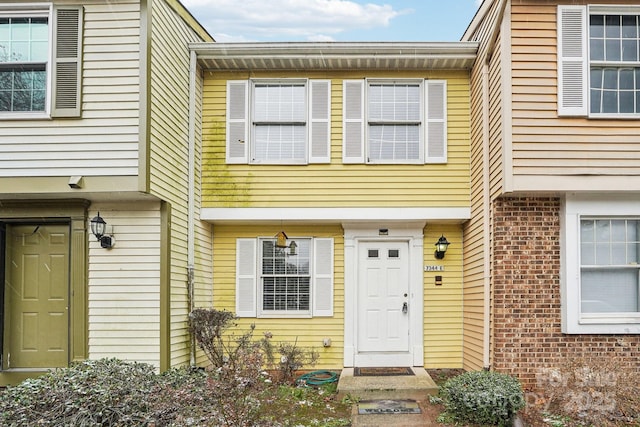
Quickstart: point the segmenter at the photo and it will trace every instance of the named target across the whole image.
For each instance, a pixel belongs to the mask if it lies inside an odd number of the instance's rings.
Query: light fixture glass
[[[438,259],[443,259],[450,243],[447,240],[442,234],[441,236],[435,244],[436,249],[435,252],[435,258]]]
[[[92,232],[99,241],[104,234],[105,234],[106,228],[107,223],[105,221],[100,215],[99,211],[97,215],[92,219],[90,223]]]
[[[101,217],[99,211],[97,215],[90,222],[91,230],[94,235],[99,242],[102,248],[111,249],[114,245],[113,236],[109,236],[105,235],[107,222]]]

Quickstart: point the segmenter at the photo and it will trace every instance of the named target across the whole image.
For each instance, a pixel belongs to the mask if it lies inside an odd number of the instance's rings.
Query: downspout
[[[489,63],[483,64],[482,79],[482,92],[483,102],[482,109],[483,133],[482,137],[483,153],[483,244],[484,249],[483,253],[483,300],[484,309],[483,330],[483,366],[487,371],[490,367],[491,307],[490,254],[491,249],[490,230],[490,205],[491,201],[490,186],[490,154],[489,145],[490,141],[489,132]]]
[[[483,302],[484,308],[483,331],[483,367],[488,371],[491,367],[491,249],[491,197],[490,174],[490,136],[489,132],[490,120],[489,93],[490,95],[489,81],[490,65],[504,20],[504,16],[507,5],[507,0],[501,0],[498,10],[498,17],[490,35],[482,73],[483,97],[483,112],[482,116],[483,124],[483,236],[483,245],[485,249],[483,257]]]
[[[188,196],[187,249],[187,280],[188,302],[188,310],[189,314],[194,310],[195,285],[195,269],[194,265],[195,255],[195,244],[194,240],[195,234],[194,220],[195,210],[195,131],[196,121],[195,117],[196,111],[196,89],[197,67],[197,57],[195,52],[191,51],[190,54],[189,108],[188,129]],[[196,349],[195,336],[190,334],[190,364],[193,368],[196,364]]]

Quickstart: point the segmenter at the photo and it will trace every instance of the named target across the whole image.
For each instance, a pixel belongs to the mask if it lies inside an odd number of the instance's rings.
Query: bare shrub
[[[618,425],[625,422],[640,422],[640,395],[637,391],[637,385],[640,377],[638,373],[629,368],[622,366],[614,360],[600,359],[571,358],[558,368],[545,369],[539,376],[538,383],[544,389],[547,412],[562,414],[587,423],[604,427]]]

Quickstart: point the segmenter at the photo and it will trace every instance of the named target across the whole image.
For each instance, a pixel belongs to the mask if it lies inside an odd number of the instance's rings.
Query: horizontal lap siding
[[[171,314],[170,327],[171,343],[170,365],[174,366],[189,363],[189,337],[187,329],[187,322],[189,310],[187,288],[188,244],[187,237],[188,222],[189,108],[190,64],[189,42],[201,41],[196,34],[168,4],[161,0],[152,0],[151,72],[150,161],[150,180],[151,192],[171,204],[171,236],[170,261],[171,265],[170,282]],[[199,205],[193,208],[199,210]]]
[[[513,111],[513,170],[515,182],[525,184],[527,188],[536,188],[536,176],[562,177],[568,184],[565,188],[590,190],[580,178],[581,175],[620,176],[620,186],[626,185],[624,175],[636,175],[640,173],[637,160],[640,156],[640,127],[637,120],[622,120],[592,119],[573,117],[557,117],[557,58],[556,5],[551,2],[543,3],[530,0],[513,1],[512,15],[513,49],[512,57],[513,75],[512,83]],[[632,4],[637,5],[637,1],[599,1],[598,4]],[[573,1],[560,4],[587,4]],[[551,190],[554,188],[538,188],[542,190]],[[543,181],[553,183],[552,179]]]
[[[160,321],[160,288],[159,284],[160,256],[160,218],[159,205],[154,203],[119,204],[93,204],[89,217],[95,216],[98,210],[107,223],[107,232],[115,236],[115,247],[110,250],[104,249],[90,236],[89,255],[88,296],[89,358],[94,359],[106,357],[114,357],[148,363],[159,367]]]
[[[461,227],[456,225],[435,225],[425,230],[424,240],[425,244],[424,255],[424,265],[435,265],[433,244],[443,233],[452,244],[447,249],[445,260],[446,267],[444,272],[424,272],[424,362],[426,368],[461,368],[463,364],[463,289],[462,270],[463,240]],[[442,285],[435,286],[435,276],[442,276]]]
[[[363,165],[342,163],[342,84],[344,79],[361,79],[363,74],[350,73],[292,74],[286,77],[303,77],[331,79],[332,88],[331,111],[331,163],[300,166],[258,165],[225,165],[225,125],[226,79],[245,79],[247,75],[205,73],[203,119],[204,160],[203,175],[204,207],[271,207],[286,206],[309,207],[430,206],[435,207],[448,206],[467,207],[469,203],[469,81],[467,72],[453,71],[446,73],[404,73],[399,77],[447,79],[448,88],[448,160],[446,164],[428,165]],[[393,77],[388,74],[372,73],[366,77]],[[272,77],[269,75],[252,75],[252,77]]]
[[[82,88],[82,115],[81,119],[47,120],[0,120],[0,177],[67,176],[76,175],[93,176],[104,175],[138,175],[139,92],[139,3],[135,1],[116,1],[108,2],[85,1],[84,8],[83,77]]]
[[[344,260],[342,228],[338,226],[315,226],[311,228],[291,225],[286,227],[287,234],[292,237],[297,236],[332,237],[334,241],[334,315],[330,317],[273,319],[269,318],[243,318],[238,320],[238,329],[232,331],[239,334],[248,330],[252,323],[256,326],[254,336],[258,339],[263,337],[263,333],[269,330],[273,335],[272,343],[276,344],[281,342],[294,343],[300,347],[313,347],[320,353],[320,359],[315,368],[339,368],[343,366],[344,330]],[[236,238],[270,237],[281,231],[280,226],[216,226],[214,228],[214,307],[219,310],[235,311]],[[324,337],[331,338],[333,346],[326,348],[321,345]]]
[[[494,3],[481,25],[477,29],[473,39],[480,41],[478,57],[471,76],[472,85],[471,106],[471,220],[464,224],[464,292],[463,320],[464,328],[463,350],[464,354],[463,367],[468,370],[479,370],[484,367],[485,341],[485,319],[487,315],[485,304],[485,278],[489,273],[485,268],[485,263],[490,255],[485,244],[485,236],[489,212],[485,200],[487,188],[491,194],[499,193],[503,187],[502,114],[503,102],[501,81],[502,71],[501,33],[493,46],[489,45],[499,19],[499,1]]]

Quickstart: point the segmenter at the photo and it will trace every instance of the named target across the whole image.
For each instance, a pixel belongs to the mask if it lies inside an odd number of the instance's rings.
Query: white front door
[[[409,254],[407,241],[363,241],[358,244],[357,335],[357,351],[362,361],[370,366],[395,364],[400,365],[407,364],[409,353],[410,320],[409,275]]]

